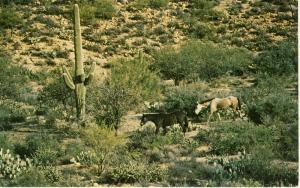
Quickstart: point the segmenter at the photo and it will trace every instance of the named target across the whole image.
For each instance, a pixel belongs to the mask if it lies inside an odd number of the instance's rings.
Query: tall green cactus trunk
[[[74,37],[75,59],[75,66],[74,75],[73,79],[72,77],[66,68],[67,67],[63,67],[63,72],[64,80],[67,86],[71,89],[75,91],[77,118],[80,120],[84,120],[85,112],[86,85],[88,85],[92,80],[94,75],[95,63],[95,61],[92,65],[88,75],[86,76],[84,73],[84,71],[82,59],[82,44],[81,40],[80,19],[79,8],[77,4],[75,4],[74,7]]]
[[[86,89],[84,85],[84,72],[81,53],[82,51],[81,31],[80,26],[80,19],[79,8],[77,4],[75,4],[74,7],[74,34],[75,54],[75,76],[76,80],[75,89],[75,94],[77,114],[77,118],[82,119],[84,118],[85,110],[85,101]]]

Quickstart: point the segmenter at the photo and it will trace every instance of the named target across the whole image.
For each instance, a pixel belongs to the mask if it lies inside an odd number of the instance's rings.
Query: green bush
[[[149,3],[150,7],[155,8],[166,7],[168,4],[169,0],[150,0]]]
[[[41,136],[37,135],[29,135],[26,139],[24,143],[19,143],[15,144],[14,151],[17,154],[21,156],[21,158],[31,157],[34,158],[35,163],[43,165],[56,164],[57,162],[58,157],[62,156],[62,150],[59,145],[57,139],[50,136],[42,135]]]
[[[186,79],[192,79],[199,78],[205,80],[210,80],[216,78],[225,74],[240,75],[247,73],[248,66],[252,60],[252,55],[247,50],[238,48],[230,48],[226,46],[213,44],[208,42],[189,42],[182,46],[178,52],[173,49],[167,48],[162,50],[154,55],[155,61],[154,67],[162,74],[164,78],[169,79],[174,79],[177,83],[181,80]]]
[[[89,150],[91,155],[84,159],[83,161],[87,159],[90,161],[84,161],[88,164],[89,164],[93,163],[97,168],[97,174],[101,175],[103,172],[107,170],[110,165],[114,162],[114,156],[118,154],[118,149],[123,147],[125,143],[124,137],[120,136],[115,136],[114,132],[106,128],[92,124],[87,128],[81,131],[80,137],[84,142],[85,146],[85,150]]]
[[[144,127],[146,128],[142,130],[144,131],[136,132],[130,135],[130,139],[127,145],[129,150],[130,151],[134,152],[135,151],[142,151],[140,152],[147,151],[154,151],[156,150],[158,155],[160,155],[160,152],[164,151],[169,145],[176,144],[184,145],[188,142],[184,137],[182,131],[178,130],[174,130],[168,131],[166,135],[158,135],[154,134],[154,130],[151,129],[147,127]],[[148,157],[154,157],[150,155],[156,152],[149,152],[150,156]]]
[[[209,132],[209,134],[204,135],[200,132],[198,136],[199,141],[209,141],[206,143],[209,143],[211,148],[210,151],[212,154],[221,155],[233,155],[239,152],[243,152],[244,151],[249,152],[256,146],[266,146],[269,148],[275,148],[275,140],[279,133],[277,129],[269,127],[265,127],[261,126],[259,127],[253,124],[246,122],[236,122],[234,123],[220,123],[215,126],[213,132]]]
[[[6,98],[13,99],[17,101],[21,101],[21,95],[24,90],[27,89],[25,83],[26,83],[30,80],[31,72],[27,71],[26,69],[22,68],[19,66],[11,65],[10,59],[11,58],[0,52],[0,68],[2,72],[0,76],[0,88],[1,86],[0,95]]]
[[[96,7],[95,15],[97,18],[110,19],[114,16],[116,15],[117,10],[115,6],[115,1],[111,0],[103,0],[99,1],[95,1],[97,2],[93,5]]]
[[[215,160],[216,164],[221,165],[221,172],[223,173],[218,172],[217,175],[223,178],[227,178],[232,180],[240,178],[252,179],[258,181],[265,186],[289,186],[298,184],[298,174],[297,169],[292,169],[287,167],[283,165],[277,164],[272,163],[272,153],[267,149],[263,147],[259,149],[257,148],[256,152],[250,156],[245,154],[240,156],[238,159],[225,159],[223,158]]]
[[[45,175],[39,168],[35,167],[31,167],[25,172],[21,174],[17,177],[14,181],[10,182],[10,186],[22,186],[26,187],[37,186],[35,187],[42,186],[50,186],[51,184],[48,180]]]
[[[153,8],[157,8],[166,7],[168,4],[169,0],[137,0],[133,2],[131,6],[135,7],[137,9],[141,9],[149,7]]]
[[[117,130],[119,128],[120,124],[121,117],[126,114],[127,111],[132,110],[136,110],[140,109],[144,107],[144,101],[150,101],[159,100],[161,91],[158,77],[155,72],[150,72],[148,62],[141,58],[139,58],[129,60],[122,59],[118,60],[112,63],[111,78],[106,80],[104,84],[100,86],[96,86],[97,89],[91,93],[90,97],[94,97],[92,98],[93,103],[88,105],[88,107],[95,116],[99,124],[104,124],[114,128]]]
[[[65,114],[72,114],[73,111],[72,104],[75,103],[75,99],[73,91],[66,87],[64,82],[60,79],[54,79],[54,81],[46,85],[43,89],[39,94],[38,99],[39,102],[38,111],[43,111],[44,113],[48,113],[49,117],[51,114],[57,118],[64,117]]]
[[[205,23],[201,23],[197,22],[191,26],[188,30],[189,34],[191,34],[193,37],[201,39],[206,37],[210,37],[213,32],[212,27]]]
[[[217,5],[219,3],[217,1],[211,0],[192,0],[190,1],[192,17],[194,17],[201,21],[216,20],[224,15],[221,14],[221,13],[213,9],[213,7]]]
[[[76,157],[76,161],[77,161],[82,164],[85,165],[92,165],[97,163],[97,158],[96,154],[90,151],[83,151],[79,153]]]
[[[181,86],[183,87],[175,88],[171,88],[166,90],[165,93],[165,98],[163,101],[163,105],[161,109],[168,112],[172,112],[178,110],[187,112],[188,116],[193,117],[195,113],[194,112],[196,105],[197,101],[201,101],[205,99],[204,93],[206,93],[208,89],[206,88],[195,86]]]
[[[87,1],[83,2],[80,4],[81,12],[80,11],[81,19],[82,19],[84,23],[94,23],[96,18],[106,19],[110,19],[116,15],[117,13],[116,5],[116,1],[110,0],[98,0],[94,1]]]
[[[16,8],[10,7],[6,7],[2,9],[0,9],[0,29],[10,29],[12,35],[13,28],[15,28],[23,24],[23,20],[20,18],[15,9]]]
[[[287,41],[283,41],[272,47],[264,52],[263,52],[254,59],[254,63],[256,67],[256,72],[261,73],[265,73],[271,75],[276,75],[281,76],[283,75],[288,76],[288,75],[297,73],[297,66],[298,62],[297,57],[297,45],[295,42]]]
[[[160,72],[164,79],[172,79],[175,81],[175,85],[179,85],[179,81],[186,79],[190,79],[190,75],[194,75],[197,65],[190,61],[189,61],[188,57],[187,57],[183,55],[186,55],[176,51],[175,49],[166,47],[155,54],[154,53],[155,62],[152,67]]]
[[[166,173],[165,171],[154,165],[150,164],[145,164],[144,162],[128,161],[130,162],[120,164],[120,165],[114,168],[110,171],[106,172],[102,181],[104,182],[113,183],[126,183],[145,182],[159,182],[165,179]]]
[[[29,4],[35,2],[32,0],[0,0],[0,5],[3,5],[1,6],[5,5],[9,5],[13,3],[16,4]]]
[[[298,162],[298,124],[297,122],[290,125],[282,125],[280,128],[280,132],[276,148],[279,155],[282,159],[290,161],[294,161]]]
[[[284,79],[281,77],[269,77],[265,78],[260,76],[257,81],[257,85],[250,88],[245,88],[242,92],[242,100],[246,105],[245,111],[249,119],[250,120],[257,124],[264,124],[271,125],[275,122],[292,123],[297,121],[297,103],[290,93],[286,91],[287,83],[290,83],[289,79]]]
[[[186,187],[196,187],[215,186],[219,186],[221,185],[212,184],[212,181],[216,181],[216,180],[214,176],[214,169],[208,165],[203,163],[199,163],[192,159],[193,160],[187,161],[178,161],[168,169],[168,182],[169,182],[171,186]]]
[[[4,134],[1,134],[0,137],[0,148],[1,148],[6,151],[6,150],[10,149],[8,150],[13,151],[13,144],[11,142],[10,138]]]

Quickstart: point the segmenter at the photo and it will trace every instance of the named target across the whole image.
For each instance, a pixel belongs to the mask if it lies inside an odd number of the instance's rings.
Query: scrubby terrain
[[[121,1],[111,0],[0,0],[0,186],[211,186],[298,186],[298,95],[297,0],[125,0]],[[96,63],[94,79],[87,88],[85,120],[80,122],[76,119],[75,94],[64,84],[62,67],[66,66],[72,74],[75,60],[73,14],[73,3],[79,4],[80,11],[83,61],[86,73],[92,62]],[[143,113],[164,113],[182,111],[188,115],[189,129],[184,136],[180,127],[176,125],[169,128],[167,134],[160,133],[156,135],[153,123],[149,122],[140,127],[140,118]],[[230,108],[219,111],[221,121],[215,113],[208,124],[209,109],[197,115],[194,112],[197,102],[216,97],[225,97],[230,95],[237,96],[241,102],[241,116],[237,117]]]

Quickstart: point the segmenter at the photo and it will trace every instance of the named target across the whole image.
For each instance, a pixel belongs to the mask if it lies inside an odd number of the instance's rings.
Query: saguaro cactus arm
[[[75,88],[74,82],[73,82],[71,74],[69,72],[65,66],[63,66],[63,74],[64,80],[66,84],[70,89],[74,90]]]
[[[63,75],[65,83],[70,89],[74,90],[75,88],[75,86],[72,80],[68,75],[67,73],[63,73]]]

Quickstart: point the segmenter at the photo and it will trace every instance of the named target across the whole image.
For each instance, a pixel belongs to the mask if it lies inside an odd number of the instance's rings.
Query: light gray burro
[[[209,123],[211,117],[216,111],[217,113],[220,121],[221,119],[219,113],[217,112],[220,108],[221,109],[231,108],[235,114],[238,113],[239,117],[241,117],[240,111],[241,109],[241,103],[238,97],[232,96],[227,96],[229,97],[221,98],[214,98],[203,101],[199,103],[198,104],[198,101],[195,109],[195,113],[198,115],[204,109],[210,108],[210,113],[208,118],[207,123]]]

